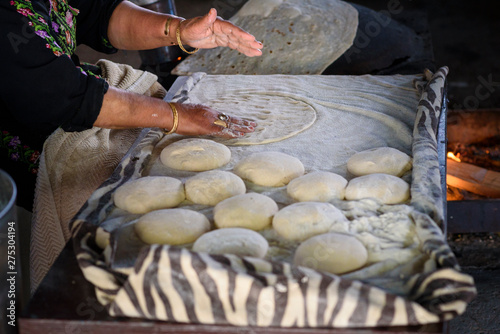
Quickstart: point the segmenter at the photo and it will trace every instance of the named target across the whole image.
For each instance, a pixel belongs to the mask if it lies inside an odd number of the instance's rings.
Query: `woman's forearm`
[[[177,44],[188,45],[194,48],[203,48],[228,47],[236,50],[250,57],[262,55],[261,49],[263,45],[252,35],[230,22],[217,17],[217,12],[213,7],[206,15],[185,20],[179,17],[155,12],[142,8],[127,1],[124,1],[118,5],[112,14],[108,28],[108,37],[112,45],[116,48],[130,50],[142,50]],[[179,41],[176,37],[176,31],[179,26]],[[166,32],[166,27],[167,21],[169,28],[168,36]]]
[[[175,30],[182,19],[175,16],[154,12],[138,6],[128,1],[123,1],[114,11],[110,19],[108,29],[108,37],[111,43],[115,48],[125,50],[141,50],[152,49],[163,46],[176,44]],[[165,35],[165,26],[169,17],[174,17],[170,22],[170,31],[169,36]]]
[[[116,129],[129,128],[141,128],[156,127],[171,130],[174,122],[174,109],[177,116],[178,126],[174,132],[181,135],[207,135],[230,138],[237,138],[254,131],[256,124],[255,122],[237,117],[227,116],[224,126],[220,125],[220,118],[221,113],[207,106],[194,104],[174,103],[167,102],[163,100],[129,92],[110,86],[104,97],[100,113],[93,125],[97,127]]]
[[[103,104],[99,115],[93,126],[105,128],[115,128],[158,127],[168,129],[172,126],[173,120],[172,111],[168,103],[160,99],[146,96],[129,92],[110,86],[107,92],[104,96]]]

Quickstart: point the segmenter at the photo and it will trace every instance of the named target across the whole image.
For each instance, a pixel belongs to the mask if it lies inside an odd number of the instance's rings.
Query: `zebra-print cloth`
[[[322,327],[358,327],[418,325],[451,319],[464,311],[467,304],[476,294],[474,283],[470,276],[461,273],[454,256],[447,244],[439,226],[443,221],[443,212],[439,205],[442,201],[436,146],[436,130],[448,68],[442,68],[425,83],[415,83],[423,89],[414,130],[414,167],[411,205],[415,209],[412,214],[418,236],[422,243],[422,249],[435,263],[436,269],[413,276],[408,282],[410,293],[406,296],[395,295],[368,284],[301,267],[295,267],[287,263],[225,255],[210,255],[192,252],[182,248],[156,245],[145,248],[136,260],[134,270],[128,274],[112,270],[106,263],[100,250],[96,245],[96,221],[103,222],[112,204],[111,194],[119,186],[132,177],[140,175],[155,144],[163,136],[160,130],[144,130],[141,139],[121,163],[111,178],[97,190],[73,221],[72,230],[76,255],[85,277],[95,286],[98,300],[107,307],[110,315],[206,324],[229,324],[239,326]]]

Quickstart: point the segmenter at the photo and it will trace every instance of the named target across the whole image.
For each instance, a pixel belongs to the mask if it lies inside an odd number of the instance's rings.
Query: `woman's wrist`
[[[182,21],[185,20],[184,18],[172,15],[169,15],[165,23],[164,33],[168,39],[169,40],[168,44],[171,45],[175,45],[179,44],[177,42],[176,31]]]
[[[178,111],[174,103],[170,102],[167,102],[170,107],[172,114],[172,126],[168,129],[165,128],[164,131],[166,135],[172,134],[176,132],[178,125],[179,118]]]

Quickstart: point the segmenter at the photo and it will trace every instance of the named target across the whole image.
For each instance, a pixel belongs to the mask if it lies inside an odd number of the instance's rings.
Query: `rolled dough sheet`
[[[354,7],[344,1],[332,0],[249,0],[230,20],[253,35],[264,44],[262,57],[248,57],[235,50],[228,48],[205,49],[187,58],[174,69],[173,73],[177,75],[186,75],[201,71],[212,74],[320,74],[352,45],[358,25],[358,12]]]

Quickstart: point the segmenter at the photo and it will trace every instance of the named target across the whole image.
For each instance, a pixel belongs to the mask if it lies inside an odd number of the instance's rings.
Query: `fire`
[[[461,162],[461,158],[460,160],[459,156],[457,156],[451,152],[448,152],[447,154],[447,158],[449,158],[457,162]]]

